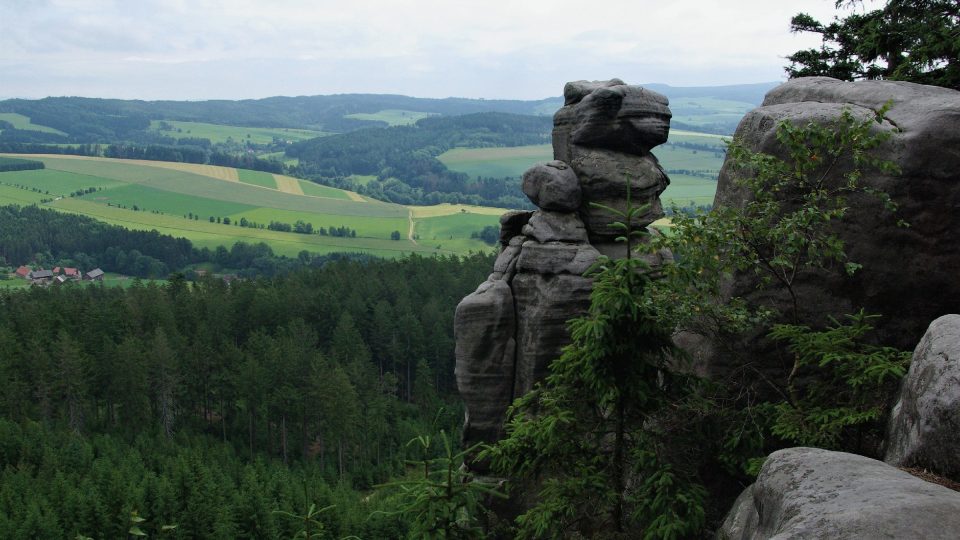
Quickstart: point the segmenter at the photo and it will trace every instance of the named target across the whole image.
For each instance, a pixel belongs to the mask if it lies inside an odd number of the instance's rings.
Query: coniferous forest
[[[485,254],[460,259],[411,257],[397,261],[337,261],[272,279],[188,282],[177,276],[162,284],[135,284],[129,288],[72,285],[7,292],[0,296],[0,486],[0,538],[122,538],[136,530],[153,537],[202,538],[289,538],[307,530],[335,537],[391,538],[406,535],[407,524],[391,510],[391,500],[373,486],[404,475],[405,460],[422,458],[407,442],[418,436],[458,431],[463,412],[454,395],[452,318],[455,304],[481,280],[493,261]]]

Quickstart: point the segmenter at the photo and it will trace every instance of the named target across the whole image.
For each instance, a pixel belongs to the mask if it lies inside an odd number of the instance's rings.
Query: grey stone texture
[[[533,166],[524,173],[522,179],[522,190],[534,205],[543,210],[563,212],[574,212],[581,206],[581,189],[575,172],[565,163],[561,161],[551,161]]]
[[[467,409],[463,443],[494,442],[500,438],[505,410],[513,400],[530,390],[547,375],[550,364],[570,341],[566,322],[586,312],[593,280],[583,276],[602,254],[591,244],[596,241],[608,256],[624,256],[623,248],[614,245],[614,238],[623,232],[610,226],[619,217],[590,205],[591,201],[624,210],[628,184],[633,204],[650,204],[650,210],[633,226],[644,227],[662,215],[658,197],[669,182],[649,148],[666,141],[670,114],[665,97],[616,79],[599,82],[576,81],[565,85],[565,107],[555,116],[554,147],[556,160],[534,166],[524,174],[522,189],[539,210],[508,212],[501,217],[501,252],[487,281],[458,305],[455,320],[457,383]],[[468,465],[475,474],[488,473],[488,464],[468,459]],[[670,259],[670,254],[656,254],[647,257],[654,266]]]
[[[718,539],[736,540],[787,539],[821,539],[832,538],[874,540],[883,538],[900,539],[932,539],[957,538],[960,533],[960,493],[920,479],[885,463],[858,455],[812,448],[790,448],[773,453],[766,460],[755,482],[740,495],[717,534]]]
[[[886,315],[875,323],[880,342],[903,349],[911,349],[932,319],[955,310],[960,303],[960,280],[956,279],[960,262],[960,100],[960,91],[902,82],[882,81],[845,82],[823,77],[794,79],[768,92],[762,106],[746,114],[735,133],[751,150],[782,156],[783,149],[776,139],[777,123],[785,120],[798,125],[833,122],[845,108],[860,118],[873,117],[888,101],[892,106],[877,129],[889,132],[892,138],[875,152],[899,165],[900,175],[884,175],[872,170],[863,177],[865,185],[886,191],[899,207],[896,214],[889,213],[875,197],[863,195],[847,197],[849,210],[838,230],[850,260],[862,264],[863,269],[851,277],[836,273],[810,272],[800,275],[795,283],[802,296],[800,319],[816,324],[827,322],[826,316],[854,312],[860,309]],[[784,310],[791,304],[786,293],[756,292],[756,276],[748,271],[736,274],[727,286],[727,295],[745,297],[749,303],[762,300]],[[719,375],[740,367],[707,337],[689,340],[700,343],[692,355],[702,358],[704,371]],[[726,161],[720,173],[715,206],[743,206],[750,196],[735,185],[733,168]],[[750,358],[772,358],[755,366],[771,377],[782,377],[782,366],[754,335],[743,346]],[[827,186],[837,185],[850,166],[840,162],[826,177]],[[908,228],[897,226],[898,218],[910,223]]]
[[[911,365],[902,385],[899,399],[893,410],[887,435],[884,460],[893,465],[926,469],[943,476],[960,479],[960,315],[950,314],[941,317],[932,322],[914,352]]]

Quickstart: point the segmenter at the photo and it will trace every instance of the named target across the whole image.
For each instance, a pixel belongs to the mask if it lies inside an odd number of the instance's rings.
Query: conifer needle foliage
[[[589,275],[594,279],[589,313],[569,322],[572,342],[552,364],[546,380],[514,403],[508,414],[507,437],[486,453],[498,471],[538,491],[535,505],[517,519],[519,538],[604,537],[678,538],[688,536],[703,527],[705,490],[696,481],[695,475],[668,448],[667,441],[679,435],[666,417],[694,393],[697,378],[676,370],[680,358],[670,339],[670,331],[655,318],[641,299],[655,272],[634,254],[620,260],[601,259]],[[619,212],[624,233],[618,240],[627,243],[630,254],[638,237],[646,233],[631,226],[642,210],[629,204],[625,212]]]

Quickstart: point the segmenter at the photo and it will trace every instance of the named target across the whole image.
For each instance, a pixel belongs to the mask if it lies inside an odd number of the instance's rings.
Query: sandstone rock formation
[[[587,311],[592,281],[583,275],[601,255],[622,256],[623,248],[613,242],[621,232],[610,225],[620,218],[590,205],[594,202],[625,210],[628,182],[633,204],[650,204],[650,209],[634,227],[645,227],[661,216],[659,197],[669,180],[649,149],[666,141],[671,114],[665,96],[615,80],[601,82],[576,81],[565,85],[565,106],[555,114],[553,137],[555,160],[534,166],[523,175],[523,191],[539,209],[532,212],[508,212],[501,217],[501,252],[487,281],[459,304],[455,318],[457,384],[467,409],[464,431],[465,445],[499,440],[505,413],[511,401],[527,392],[546,375],[550,363],[570,341],[565,322]],[[475,472],[484,472],[485,464],[475,462],[470,465]]]
[[[778,155],[783,151],[776,137],[776,124],[783,119],[798,124],[831,122],[846,108],[861,118],[872,116],[888,102],[892,104],[880,128],[891,132],[892,138],[876,152],[899,165],[901,173],[893,177],[871,172],[863,179],[867,185],[887,191],[900,208],[895,216],[885,210],[877,199],[866,195],[847,198],[849,210],[838,230],[851,261],[862,264],[863,269],[850,278],[839,272],[828,275],[812,273],[799,277],[796,283],[802,294],[801,320],[826,323],[826,316],[857,312],[858,308],[885,315],[875,324],[882,343],[904,349],[912,348],[930,321],[945,313],[955,312],[960,302],[960,281],[956,277],[960,262],[960,110],[960,92],[944,88],[889,81],[844,82],[824,77],[794,79],[768,92],[762,106],[745,115],[735,134],[752,150]],[[729,285],[728,294],[785,308],[790,304],[786,293],[756,292],[753,272],[737,274]],[[708,373],[723,374],[738,366],[709,335],[693,349]],[[731,169],[726,162],[719,176],[715,205],[741,206],[749,195],[735,185]],[[752,335],[742,350],[762,365],[754,366],[775,376],[789,363],[772,357]],[[827,178],[828,184],[839,182],[846,168],[842,165],[833,168]],[[897,219],[908,221],[910,227],[897,227]]]
[[[882,462],[857,455],[812,448],[792,448],[773,453],[767,458],[756,481],[742,493],[725,519],[717,537],[732,540],[747,540],[801,538],[835,538],[871,540],[881,538],[937,539],[955,536],[960,529],[960,493],[920,479]]]
[[[960,479],[960,315],[953,314],[940,317],[932,323],[915,350],[909,371],[903,382],[899,400],[893,410],[887,435],[885,461],[893,465],[928,469],[938,474]]]

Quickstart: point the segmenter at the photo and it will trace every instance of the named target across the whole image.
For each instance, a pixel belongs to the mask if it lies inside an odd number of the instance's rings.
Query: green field
[[[175,216],[181,216],[191,213],[207,220],[209,216],[217,217],[224,217],[255,209],[255,206],[235,203],[166,191],[148,186],[136,184],[126,184],[82,196],[84,200],[132,209],[136,206],[140,211],[151,212],[158,212]]]
[[[306,180],[299,180],[299,184],[305,195],[338,199],[345,200],[352,200],[343,190],[319,184]]]
[[[415,111],[391,109],[379,111],[375,113],[357,113],[344,115],[344,118],[350,118],[362,120],[379,121],[385,122],[390,126],[409,125],[414,123],[420,119],[436,115],[436,113],[428,113]]]
[[[450,215],[433,217],[418,221],[415,232],[418,236],[417,241],[420,245],[461,252],[471,250],[487,250],[494,249],[494,247],[469,238],[473,232],[479,232],[486,226],[499,226],[499,216],[468,213],[458,213]]]
[[[382,256],[394,256],[411,252],[438,253],[434,243],[415,243],[408,240],[411,210],[404,206],[374,201],[356,201],[356,194],[299,180],[304,195],[294,194],[229,180],[223,169],[208,170],[204,174],[179,169],[188,165],[87,158],[68,158],[60,156],[38,156],[30,158],[43,161],[47,169],[0,173],[0,204],[37,204],[47,200],[43,206],[61,211],[86,215],[106,222],[140,230],[156,230],[162,233],[188,238],[200,247],[230,246],[237,241],[269,243],[277,254],[293,256],[303,250],[318,253],[361,251]],[[441,253],[464,252],[486,248],[483,242],[468,239],[474,228],[466,225],[481,209],[450,217],[420,210],[415,224],[428,230],[463,236],[444,242]],[[357,231],[357,238],[348,238],[290,233],[208,222],[210,217],[229,217],[235,224],[242,218],[266,225],[272,220],[292,224],[299,220],[313,224],[315,228],[348,227]],[[102,188],[83,197],[55,196],[90,187]],[[256,178],[257,174],[237,171],[237,177]],[[401,233],[401,241],[390,240],[393,231]],[[496,217],[483,216],[488,224],[496,223]],[[184,218],[191,213],[201,219]]]
[[[47,126],[33,124],[29,117],[16,113],[0,113],[0,120],[6,121],[13,125],[16,129],[37,131],[62,135],[66,135],[64,132]]]
[[[230,182],[184,171],[139,163],[126,163],[121,160],[91,159],[82,159],[47,156],[35,159],[43,161],[48,169],[61,170],[129,183],[133,183],[181,194],[259,207],[266,207],[322,214],[353,216],[398,217],[407,215],[404,207],[397,205],[388,205],[296,195],[236,182]]]
[[[748,112],[757,106],[746,102],[723,100],[706,97],[698,97],[696,98],[677,98],[671,100],[670,107],[673,114],[673,120],[694,126],[702,126],[724,122],[731,122],[735,124]]]
[[[166,120],[168,121],[151,120],[150,130],[173,138],[208,138],[212,143],[235,142],[249,142],[255,144],[270,144],[276,139],[293,142],[328,135],[326,132],[313,130],[286,128],[272,128],[233,126],[205,123]],[[161,121],[173,128],[169,130],[161,129]]]
[[[273,174],[261,171],[256,171],[244,169],[237,169],[239,181],[248,184],[255,185],[272,189],[277,189],[276,181],[273,176]]]
[[[8,185],[20,185],[35,188],[54,196],[64,196],[76,191],[91,188],[108,188],[125,185],[121,182],[94,176],[51,169],[37,169],[39,170],[15,171],[0,173],[0,183]]]

